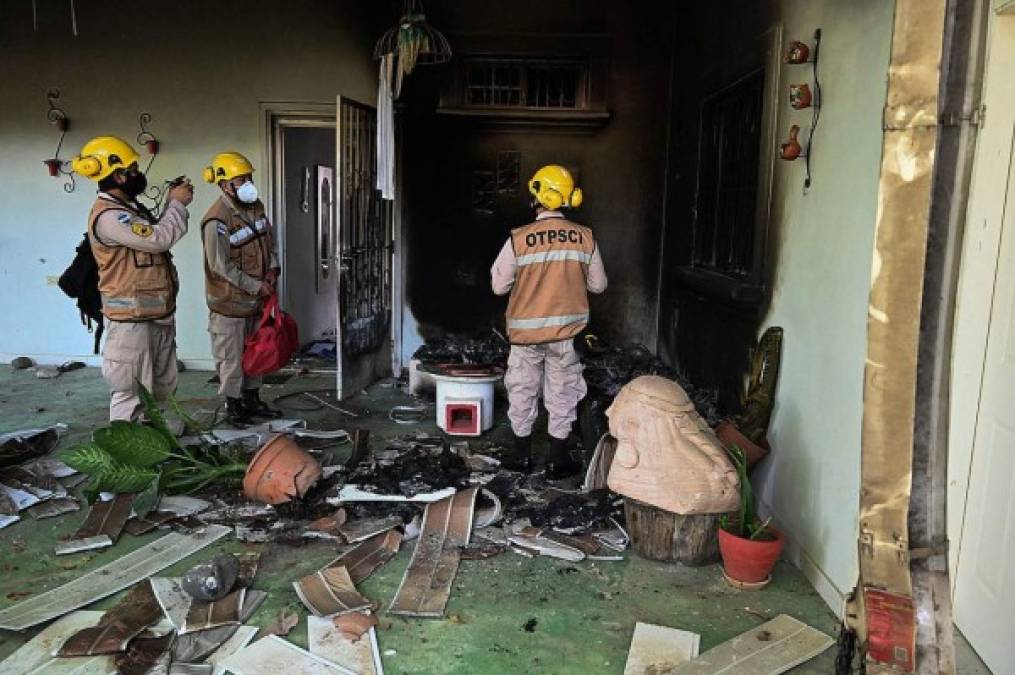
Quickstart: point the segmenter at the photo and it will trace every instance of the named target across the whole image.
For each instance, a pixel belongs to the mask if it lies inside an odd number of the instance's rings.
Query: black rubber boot
[[[514,436],[513,453],[509,456],[504,458],[503,465],[506,469],[527,474],[531,473],[532,467],[531,436]]]
[[[248,415],[269,419],[276,419],[282,416],[281,412],[270,407],[259,398],[259,389],[248,389],[243,391],[243,405]]]
[[[560,479],[575,475],[581,470],[581,464],[572,458],[567,448],[567,441],[551,436],[549,438],[549,449],[547,463],[546,473],[549,478],[556,479]]]
[[[249,415],[244,405],[243,399],[238,398],[226,397],[226,420],[235,427],[242,429],[254,422]]]

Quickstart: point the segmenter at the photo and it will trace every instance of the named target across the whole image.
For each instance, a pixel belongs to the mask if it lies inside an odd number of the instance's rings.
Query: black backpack
[[[86,326],[89,332],[93,332],[93,322],[95,323],[94,334],[94,354],[99,354],[99,347],[104,328],[101,297],[98,286],[98,265],[93,255],[87,233],[76,249],[76,254],[70,265],[59,278],[58,285],[65,294],[74,299],[80,312],[82,324]]]

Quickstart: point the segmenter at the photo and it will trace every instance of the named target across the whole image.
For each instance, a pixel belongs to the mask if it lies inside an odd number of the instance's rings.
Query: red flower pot
[[[155,140],[149,140],[145,143],[150,154],[154,155],[158,154],[159,148],[159,141]]]
[[[276,435],[267,441],[251,460],[243,481],[244,491],[248,498],[270,504],[279,504],[291,501],[294,498],[302,498],[321,476],[322,472],[319,462],[312,456],[301,448],[290,438],[284,435]]]
[[[748,470],[769,454],[771,448],[763,438],[760,444],[754,443],[743,434],[731,420],[724,420],[717,425],[715,430],[716,434],[722,443],[727,446],[737,445],[745,454]]]
[[[720,552],[727,576],[736,581],[754,583],[766,581],[781,553],[784,545],[784,534],[780,531],[770,526],[766,529],[775,539],[767,541],[746,539],[732,534],[722,529],[718,531]]]
[[[48,159],[44,161],[44,165],[45,164],[51,177],[56,177],[60,174],[60,170],[62,165],[62,161],[58,159]]]

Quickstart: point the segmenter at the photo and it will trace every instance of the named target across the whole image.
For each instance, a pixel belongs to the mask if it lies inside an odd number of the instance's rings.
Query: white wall
[[[815,28],[822,28],[819,68],[823,102],[811,160],[812,186],[804,193],[804,161],[776,161],[770,234],[777,253],[772,302],[764,324],[785,328],[780,381],[769,439],[775,451],[755,474],[757,494],[790,538],[787,554],[804,572],[833,609],[841,612],[842,598],[856,583],[863,377],[866,352],[866,321],[882,136],[881,125],[895,3],[878,0],[784,0],[778,4],[784,39],[810,41]],[[788,103],[788,84],[810,81],[810,67],[783,65],[778,129],[783,136],[791,124],[810,125],[808,112],[793,110]]]
[[[149,179],[160,181],[186,172],[197,186],[191,212],[191,231],[174,250],[182,282],[177,319],[179,356],[193,366],[209,364],[199,222],[218,190],[199,181],[201,170],[217,151],[238,150],[263,167],[258,108],[262,101],[334,102],[337,93],[373,104],[376,92],[376,66],[371,59],[375,30],[368,22],[366,2],[315,0],[279,4],[268,0],[224,0],[213,3],[77,3],[78,37],[72,37],[67,3],[39,3],[39,33],[32,32],[31,3],[0,2],[0,72],[3,104],[0,114],[0,316],[5,318],[0,337],[0,359],[23,353],[49,363],[90,356],[92,340],[80,325],[76,307],[54,283],[71,259],[95,195],[95,184],[79,179],[74,194],[64,194],[60,180],[49,178],[41,161],[53,155],[59,133],[46,123],[46,89],[55,85],[62,91],[61,103],[72,123],[60,156],[69,159],[92,136],[111,133],[133,141],[139,131],[137,117],[143,110],[153,114],[152,129],[163,143]],[[117,15],[104,11],[113,5],[122,9]]]

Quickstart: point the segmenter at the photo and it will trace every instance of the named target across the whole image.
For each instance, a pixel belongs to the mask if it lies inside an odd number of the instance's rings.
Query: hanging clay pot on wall
[[[322,475],[321,466],[317,460],[298,446],[290,437],[281,434],[270,438],[252,458],[243,481],[244,492],[248,498],[269,504],[279,504],[291,501],[294,498],[302,498],[316,483]]]
[[[798,140],[798,135],[801,128],[797,125],[792,125],[789,131],[789,140],[781,145],[781,149],[780,158],[788,161],[792,161],[798,158],[802,152],[802,148]]]
[[[159,141],[154,139],[145,142],[148,152],[152,155],[157,155],[159,151]]]
[[[808,61],[810,54],[810,49],[808,45],[799,41],[792,41],[788,47],[785,59],[787,63],[794,64],[802,64]]]
[[[812,105],[813,98],[811,90],[808,84],[805,83],[801,84],[790,84],[790,105],[795,109],[805,109]]]
[[[54,158],[55,159],[49,159],[43,161],[46,166],[51,177],[56,177],[59,175],[62,164],[62,161]]]

